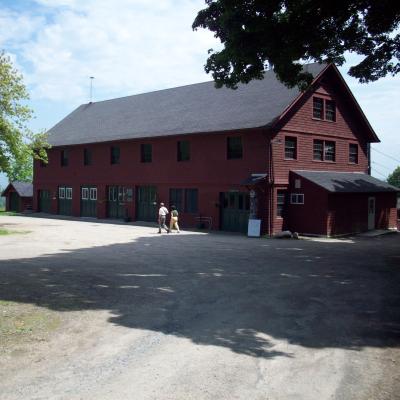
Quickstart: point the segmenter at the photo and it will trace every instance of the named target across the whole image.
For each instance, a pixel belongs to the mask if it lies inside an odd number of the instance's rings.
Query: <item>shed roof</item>
[[[10,188],[13,187],[20,197],[33,197],[33,184],[31,183],[22,182],[14,181],[16,182],[11,182],[1,194],[1,196],[6,196],[7,193]]]
[[[237,90],[224,88],[216,89],[213,82],[207,82],[98,102],[83,104],[49,130],[49,143],[54,146],[102,142],[118,140],[196,133],[216,132],[270,126],[300,94],[297,88],[289,89],[278,81],[273,71],[266,71],[263,80],[254,80],[247,84],[240,84]],[[316,77],[326,68],[327,64],[305,64],[304,69]]]
[[[311,171],[295,170],[294,173],[312,182],[330,192],[337,193],[369,193],[392,192],[399,192],[400,189],[393,186],[385,182],[363,173],[343,172]]]

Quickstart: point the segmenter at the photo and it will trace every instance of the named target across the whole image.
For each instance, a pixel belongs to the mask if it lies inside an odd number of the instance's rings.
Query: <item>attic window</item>
[[[334,100],[325,99],[318,97],[313,97],[313,118],[316,119],[334,122],[336,121],[336,104]]]
[[[323,99],[318,97],[314,97],[313,100],[313,118],[322,119],[323,119],[323,113],[324,103]]]
[[[325,119],[328,121],[336,122],[336,108],[335,101],[331,100],[326,100],[325,103]]]

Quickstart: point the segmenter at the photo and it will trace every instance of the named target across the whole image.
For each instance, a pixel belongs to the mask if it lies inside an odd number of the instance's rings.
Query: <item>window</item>
[[[227,158],[230,159],[241,159],[243,155],[242,142],[242,141],[241,137],[228,137],[227,140]]]
[[[185,212],[190,213],[197,213],[198,211],[198,190],[196,189],[185,189]]]
[[[325,119],[329,121],[335,122],[336,120],[336,106],[334,101],[332,100],[326,100],[325,103]]]
[[[330,161],[334,162],[335,160],[335,142],[327,141],[325,141],[324,144],[324,161]]]
[[[297,157],[297,138],[293,137],[285,137],[285,159],[296,159]]]
[[[131,202],[133,199],[133,190],[134,189],[130,188],[125,187],[124,190],[124,201],[126,201]]]
[[[88,200],[89,196],[89,192],[88,188],[84,187],[86,188],[82,188],[81,192],[81,196],[82,200]]]
[[[170,206],[174,205],[177,208],[178,212],[183,211],[183,189],[176,189],[172,188],[169,192],[169,200]]]
[[[150,144],[141,144],[141,162],[143,163],[147,163],[152,162],[152,145]]]
[[[335,154],[336,154],[335,147],[335,142],[331,141],[314,140],[313,145],[313,160],[318,161],[328,161],[335,162],[336,159]]]
[[[120,162],[120,148],[118,147],[113,147],[115,146],[111,147],[111,164],[119,164]]]
[[[59,197],[60,199],[64,199],[65,197],[65,189],[64,187],[60,187],[59,190]]]
[[[65,190],[65,198],[70,200],[71,198],[72,200],[72,188],[68,187],[66,187]]]
[[[323,161],[323,147],[324,145],[322,140],[314,140],[313,149],[313,158],[314,160]]]
[[[277,207],[276,212],[277,217],[283,217],[284,208],[286,195],[286,191],[280,190],[278,190],[277,193]]]
[[[324,100],[321,98],[317,97],[313,97],[313,118],[322,119],[323,119],[323,114]]]
[[[358,145],[356,144],[349,144],[349,162],[352,163],[357,164],[358,162]]]
[[[90,200],[97,200],[97,188],[90,188]]]
[[[190,145],[188,141],[178,141],[177,144],[177,160],[180,161],[186,161],[190,160]]]
[[[92,164],[92,154],[90,149],[86,148],[84,148],[83,153],[84,165],[87,166]]]
[[[304,194],[302,194],[292,193],[291,196],[290,200],[291,204],[304,204]]]
[[[68,166],[68,150],[61,150],[61,165],[62,167],[67,166]]]

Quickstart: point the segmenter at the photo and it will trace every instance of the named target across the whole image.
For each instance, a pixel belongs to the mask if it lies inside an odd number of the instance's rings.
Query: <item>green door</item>
[[[10,211],[17,212],[19,212],[19,197],[17,193],[15,192],[10,192],[10,204],[9,202],[10,207]]]
[[[39,190],[39,196],[38,194],[39,200],[39,212],[50,213],[51,211],[51,200],[50,191],[48,190]]]
[[[156,186],[142,186],[137,188],[137,204],[136,202],[137,210],[137,221],[147,221],[152,222],[156,221],[157,217]]]
[[[82,217],[93,217],[93,218],[97,217],[97,187],[93,186],[81,186],[81,206],[80,208]]]
[[[108,186],[108,195],[107,214],[108,218],[115,219],[123,219],[125,216],[124,190],[124,187],[120,186]]]
[[[72,188],[70,187],[64,186],[60,186],[59,188],[58,205],[58,213],[61,215],[72,215]]]
[[[248,192],[227,192],[225,193],[221,193],[221,230],[235,232],[239,232],[246,233],[248,228],[249,210],[249,206],[250,200]]]

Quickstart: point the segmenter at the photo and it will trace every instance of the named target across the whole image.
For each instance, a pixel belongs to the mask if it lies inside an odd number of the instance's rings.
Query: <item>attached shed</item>
[[[314,234],[332,236],[359,232],[376,229],[397,229],[396,205],[399,189],[385,182],[363,173],[305,171],[292,171],[290,175],[289,197],[286,217],[288,229],[306,234]]]
[[[6,198],[6,211],[23,212],[27,211],[32,210],[33,194],[33,187],[32,183],[18,182],[11,182],[2,193],[1,196]]]

